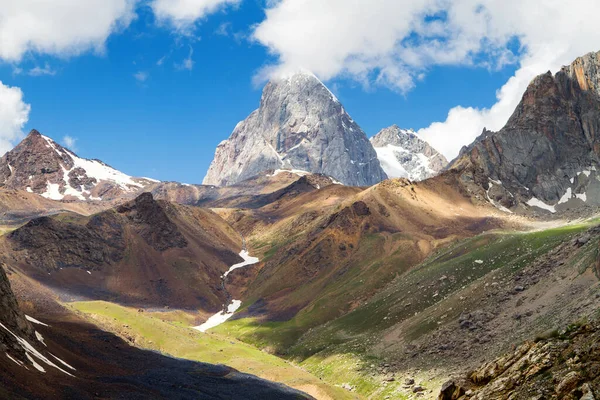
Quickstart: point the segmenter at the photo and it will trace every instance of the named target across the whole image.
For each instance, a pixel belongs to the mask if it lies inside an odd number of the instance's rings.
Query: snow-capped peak
[[[50,138],[34,130],[17,146],[0,159],[0,180],[9,187],[39,194],[47,198],[55,200],[71,199],[86,200],[102,200],[106,197],[112,198],[124,193],[138,191],[156,180],[141,178],[134,178],[115,169],[99,160],[92,160],[79,157],[69,149],[63,147]]]
[[[448,163],[444,156],[438,152],[426,142],[418,137],[414,130],[410,129],[403,129],[395,125],[382,130],[376,135],[370,139],[383,169],[390,178],[407,178],[411,180],[417,181],[429,178],[438,174]]]

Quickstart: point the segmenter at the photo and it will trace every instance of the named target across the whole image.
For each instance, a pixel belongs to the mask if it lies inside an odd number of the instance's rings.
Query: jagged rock
[[[594,390],[600,390],[600,326],[598,321],[584,325],[573,324],[564,329],[550,335],[545,339],[540,339],[535,343],[526,342],[510,353],[486,364],[469,374],[468,379],[460,384],[472,394],[468,397],[476,400],[529,399],[594,400]],[[452,381],[442,386],[442,393],[449,393]]]
[[[448,381],[443,384],[441,391],[438,397],[438,400],[457,400],[461,398],[465,393],[465,389],[458,385],[453,381]]]
[[[203,184],[222,186],[231,185],[270,170],[293,169],[325,174],[346,185],[362,186],[375,184],[387,178],[381,167],[374,150],[363,131],[346,112],[335,96],[313,74],[302,72],[285,79],[271,81],[264,88],[259,108],[236,126],[231,136],[217,147],[215,155]]]
[[[390,178],[407,178],[413,181],[420,181],[434,176],[441,172],[448,164],[446,158],[421,138],[412,130],[401,129],[396,124],[382,130],[370,140],[376,152],[382,167],[386,173]]]
[[[452,162],[452,169],[464,169],[462,181],[475,183],[489,191],[490,184],[503,190],[495,201],[498,207],[512,208],[518,204],[525,204],[537,212],[555,212],[563,208],[600,204],[600,183],[596,169],[599,165],[600,147],[600,53],[590,53],[577,59],[554,75],[549,72],[539,76],[532,81],[524,94],[520,103],[505,126],[498,132],[485,131],[472,145],[463,149],[458,158]],[[474,166],[471,171],[467,166]]]

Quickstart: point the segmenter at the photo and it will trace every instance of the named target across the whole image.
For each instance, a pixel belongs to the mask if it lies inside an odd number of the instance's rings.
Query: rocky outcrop
[[[530,83],[520,103],[504,128],[498,132],[485,131],[472,145],[463,149],[458,159],[453,162],[452,168],[465,168],[468,164],[474,167],[463,180],[473,181],[487,190],[494,185],[493,201],[500,206],[511,209],[520,204],[524,204],[538,211],[556,212],[564,208],[600,204],[600,175],[596,172],[600,154],[600,53],[590,53],[576,60],[553,75],[549,72],[539,76]]]
[[[36,193],[53,200],[110,200],[118,197],[126,193],[133,193],[154,182],[146,178],[133,178],[117,170],[98,160],[91,160],[80,158],[76,154],[33,129],[27,137],[12,150],[6,153],[0,160],[0,183],[6,187]]]
[[[445,157],[436,150],[425,141],[418,137],[413,130],[407,130],[399,128],[396,124],[380,131],[377,135],[370,139],[370,141],[376,152],[382,167],[389,178],[407,178],[413,181],[420,181],[434,176],[438,174],[447,166],[448,162]]]
[[[459,384],[452,381],[444,385],[439,396],[440,400],[470,399],[477,400],[514,399],[531,399],[594,400],[600,393],[600,325],[596,322],[584,324],[573,324],[561,331],[553,331],[539,337],[533,342],[526,342],[507,355],[489,362],[472,372]]]
[[[117,207],[117,212],[127,217],[141,237],[150,245],[159,251],[164,251],[170,248],[176,247],[183,248],[187,246],[187,242],[185,238],[174,223],[170,220],[167,214],[170,210],[170,205],[166,202],[160,202],[155,201],[151,193],[143,193],[134,200]]]
[[[214,159],[204,180],[204,184],[220,186],[231,185],[269,170],[292,169],[327,175],[347,185],[359,186],[372,185],[385,179],[386,175],[381,167],[374,150],[363,131],[347,113],[335,96],[311,73],[298,73],[288,78],[269,82],[263,91],[259,109],[237,125],[229,139],[224,141],[217,147]]]

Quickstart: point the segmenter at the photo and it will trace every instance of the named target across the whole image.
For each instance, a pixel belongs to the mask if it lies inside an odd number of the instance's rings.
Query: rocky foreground
[[[466,399],[481,400],[504,399],[516,400],[525,399],[537,400],[550,399],[575,400],[595,400],[600,394],[600,322],[595,322],[573,324],[560,331],[552,331],[514,349],[511,353],[485,364],[464,378],[444,384],[438,400],[458,400]]]

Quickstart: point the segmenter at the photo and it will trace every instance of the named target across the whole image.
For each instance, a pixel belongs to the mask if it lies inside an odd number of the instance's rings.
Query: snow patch
[[[227,277],[233,270],[241,268],[258,263],[259,259],[255,257],[250,256],[248,251],[246,250],[242,250],[239,254],[239,256],[243,258],[243,262],[232,265],[229,269],[223,276],[223,277]]]
[[[562,204],[567,202],[573,197],[571,188],[568,188],[566,192],[561,198],[558,203],[558,204]]]
[[[60,193],[60,185],[58,184],[47,182],[47,187],[45,192],[40,195],[44,197],[53,200],[62,200],[64,196],[64,195]]]
[[[35,324],[44,326],[49,327],[49,325],[42,322],[30,316],[26,315],[25,314],[26,319],[30,322],[34,323]]]
[[[273,177],[271,176],[276,176],[280,174],[285,172],[297,175],[301,177],[303,176],[310,175],[310,172],[304,170],[294,169],[277,169],[279,170],[275,170],[273,174],[267,175],[268,176]]]
[[[35,335],[38,341],[42,343],[43,345],[47,347],[47,345],[45,343],[43,336],[37,331],[35,331]]]
[[[478,264],[482,264],[485,262],[482,260],[478,260],[480,259],[473,261]]]
[[[587,193],[583,193],[581,194],[575,194],[576,198],[580,199],[585,202],[587,202]]]
[[[8,358],[13,361],[13,362],[19,366],[24,366],[24,363],[21,361],[14,358],[7,353],[5,353]]]
[[[501,184],[501,181],[495,181],[491,179],[489,181],[489,186],[487,190],[486,191],[486,196],[488,201],[495,207],[501,211],[512,214],[513,212],[507,208],[500,204],[493,201],[489,195],[489,193],[492,188],[494,183],[495,183],[499,185]]]
[[[374,147],[382,168],[389,178],[409,178],[409,173],[400,162],[397,156],[398,153],[408,153],[406,150],[399,146],[389,144],[384,147]]]
[[[228,307],[226,312],[222,311],[210,317],[206,322],[199,326],[194,328],[199,331],[204,333],[209,329],[213,328],[223,323],[233,316],[234,312],[238,310],[241,305],[241,300],[233,300]]]
[[[76,371],[76,369],[58,357],[51,353],[49,353],[51,356],[68,368],[74,371]]]
[[[550,211],[552,213],[556,213],[555,207],[547,204],[540,200],[535,197],[532,197],[528,202],[527,200],[526,204],[533,207],[536,207]]]

